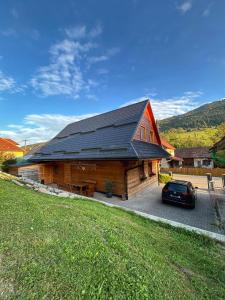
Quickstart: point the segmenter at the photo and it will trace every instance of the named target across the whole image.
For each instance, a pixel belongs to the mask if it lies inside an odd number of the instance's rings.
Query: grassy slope
[[[0,298],[25,299],[169,299],[222,299],[225,294],[225,247],[205,238],[150,221],[115,208],[109,208],[97,203],[81,200],[70,200],[44,195],[16,186],[11,183],[0,180]]]

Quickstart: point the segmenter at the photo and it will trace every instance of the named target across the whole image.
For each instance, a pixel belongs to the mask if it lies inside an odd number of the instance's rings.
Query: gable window
[[[153,130],[150,130],[150,142],[153,143],[154,143],[154,134]]]
[[[144,126],[141,126],[140,133],[140,139],[142,140],[146,140],[146,131]]]

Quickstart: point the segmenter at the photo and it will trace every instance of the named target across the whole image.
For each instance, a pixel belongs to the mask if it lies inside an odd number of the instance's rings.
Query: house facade
[[[151,107],[149,100],[141,102],[70,124],[65,128],[55,137],[32,155],[29,160],[34,164],[22,167],[31,170],[38,167],[38,176],[42,183],[47,184],[55,184],[64,189],[82,182],[92,185],[92,190],[105,193],[107,182],[112,183],[114,194],[127,199],[132,195],[140,191],[158,180],[159,163],[161,159],[169,155],[161,146],[161,142]]]
[[[176,148],[170,144],[164,139],[161,139],[161,143],[163,148],[164,149],[171,155],[167,158],[163,158],[161,161],[161,167],[164,168],[171,168],[178,167],[182,166],[182,163],[183,159],[179,157],[175,156],[175,152]]]
[[[206,168],[212,168],[214,167],[214,163],[210,153],[208,147],[194,147],[192,148],[182,148],[176,149],[175,154],[177,156],[183,159],[182,163],[182,167],[187,167]]]

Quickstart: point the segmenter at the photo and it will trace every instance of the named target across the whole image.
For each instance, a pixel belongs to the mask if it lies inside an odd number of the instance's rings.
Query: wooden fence
[[[223,168],[215,168],[211,169],[205,168],[195,168],[187,167],[183,167],[181,168],[161,168],[161,173],[166,172],[166,173],[171,171],[171,172],[179,174],[192,175],[198,175],[203,176],[207,174],[205,173],[210,173],[213,175],[211,176],[220,177],[224,174],[225,174],[225,169]]]

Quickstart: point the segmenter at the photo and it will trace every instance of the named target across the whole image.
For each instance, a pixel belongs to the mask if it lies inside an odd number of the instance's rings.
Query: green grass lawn
[[[173,229],[166,225],[159,224],[116,208],[110,208],[92,201],[67,199],[50,196],[31,191],[7,181],[0,180],[0,299],[170,299],[224,299],[225,293],[225,247],[208,239],[177,229]]]

